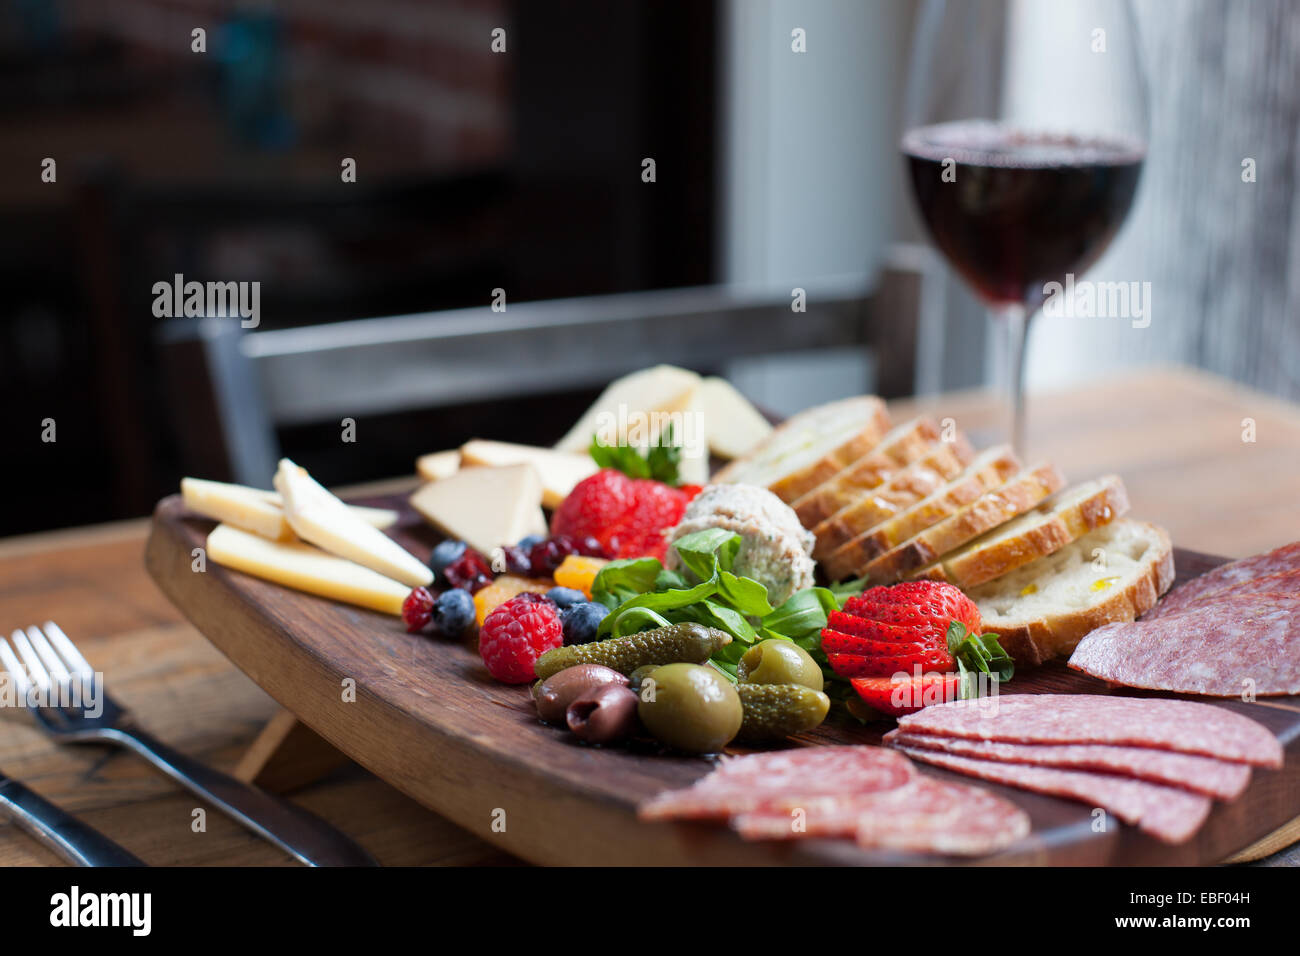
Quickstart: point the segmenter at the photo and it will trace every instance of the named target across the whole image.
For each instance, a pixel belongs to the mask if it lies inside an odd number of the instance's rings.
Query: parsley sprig
[[[656,442],[643,453],[635,446],[621,440],[615,445],[607,445],[602,443],[598,434],[594,436],[588,451],[595,463],[602,468],[615,468],[633,478],[654,479],[675,487],[680,484],[680,467],[682,447],[673,441],[673,427],[670,422],[660,434]]]

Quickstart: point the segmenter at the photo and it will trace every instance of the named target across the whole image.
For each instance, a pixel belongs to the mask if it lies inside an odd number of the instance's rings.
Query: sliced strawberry
[[[931,623],[918,624],[909,626],[884,622],[853,616],[841,611],[832,611],[828,616],[828,629],[842,634],[880,643],[916,643],[931,647],[946,646],[946,627],[941,630]]]
[[[915,712],[927,706],[958,699],[958,686],[961,675],[954,673],[934,674],[896,680],[889,677],[862,677],[851,680],[851,684],[864,702],[877,711],[890,716],[900,716]]]
[[[861,656],[894,656],[932,651],[936,649],[932,643],[913,641],[876,640],[827,628],[821,632],[821,648],[828,653],[851,654]]]
[[[918,653],[892,656],[882,655],[869,656],[828,652],[827,657],[832,670],[841,677],[851,677],[874,676],[887,677],[900,673],[913,674],[918,664],[922,672],[943,672],[956,665],[953,659],[946,651],[930,650]]]

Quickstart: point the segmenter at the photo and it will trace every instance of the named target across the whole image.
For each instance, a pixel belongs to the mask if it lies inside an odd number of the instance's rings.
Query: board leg
[[[271,718],[240,760],[233,773],[237,778],[276,793],[285,793],[317,781],[348,762],[348,758],[299,720],[288,710],[282,709]]]

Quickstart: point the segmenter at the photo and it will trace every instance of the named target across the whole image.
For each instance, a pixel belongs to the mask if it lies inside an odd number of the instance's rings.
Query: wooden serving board
[[[723,826],[699,824],[643,824],[635,819],[636,804],[666,788],[684,786],[710,770],[711,759],[669,755],[650,749],[592,748],[537,720],[527,686],[507,686],[490,679],[473,645],[407,634],[399,619],[296,592],[210,563],[202,574],[192,570],[193,549],[201,547],[214,523],[187,514],[178,495],[159,502],[146,552],[148,570],[164,592],[205,636],[275,699],[341,751],[415,799],[510,853],[543,864],[884,864],[949,862],[940,858],[864,852],[848,841],[745,842]],[[1300,698],[1264,698],[1260,703],[1212,702],[1247,714],[1277,733],[1287,753],[1281,771],[1256,770],[1247,792],[1231,805],[1217,804],[1204,828],[1187,844],[1170,847],[1112,820],[1109,832],[1094,832],[1088,806],[981,782],[1022,806],[1032,817],[1033,833],[1009,851],[979,862],[1064,865],[1217,863],[1300,815]],[[1108,692],[1105,684],[1056,664],[1016,675],[1009,692]],[[397,508],[403,516],[392,535],[423,559],[439,538],[406,505],[403,497],[359,499],[354,503]],[[878,743],[893,721],[863,725],[835,716],[799,743]],[[1175,555],[1179,583],[1204,572],[1225,560],[1179,549]],[[355,681],[355,701],[343,700],[348,681]],[[965,780],[934,768],[923,771]]]

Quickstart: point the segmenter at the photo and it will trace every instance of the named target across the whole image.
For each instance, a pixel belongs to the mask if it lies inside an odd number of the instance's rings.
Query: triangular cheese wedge
[[[283,541],[290,540],[295,536],[278,502],[269,501],[266,496],[271,493],[239,485],[187,477],[181,480],[181,492],[185,506],[193,512],[272,540]]]
[[[286,518],[298,537],[328,552],[348,559],[411,587],[431,584],[433,576],[429,568],[381,531],[358,517],[341,501],[308,475],[306,471],[287,459],[282,459],[274,483],[282,498]]]
[[[461,466],[500,466],[525,463],[533,465],[541,479],[543,491],[542,504],[546,507],[557,507],[579,481],[595,473],[599,469],[589,455],[558,451],[553,449],[496,441],[474,439],[460,448]]]
[[[749,453],[773,432],[773,425],[729,382],[719,377],[709,377],[702,380],[692,402],[692,411],[699,411],[704,417],[709,446],[718,456],[726,458],[739,458]]]
[[[548,532],[541,508],[542,482],[535,468],[529,463],[496,467],[476,467],[463,470],[447,478],[425,485],[414,493],[410,499],[413,508],[438,529],[452,538],[463,540],[486,556],[498,547],[514,544],[526,536]]]
[[[436,481],[448,477],[456,472],[461,464],[461,454],[459,450],[455,449],[424,454],[418,458],[416,464],[417,473],[423,481]]]
[[[555,446],[559,451],[582,452],[588,448],[597,432],[601,430],[603,439],[610,443],[624,436],[622,426],[630,416],[651,416],[655,413],[683,412],[687,409],[700,380],[695,372],[669,365],[659,365],[629,374],[611,382],[584,415]],[[652,421],[636,426],[643,430],[649,427],[652,433],[645,437],[652,441],[658,436]],[[614,430],[619,434],[605,434]]]

